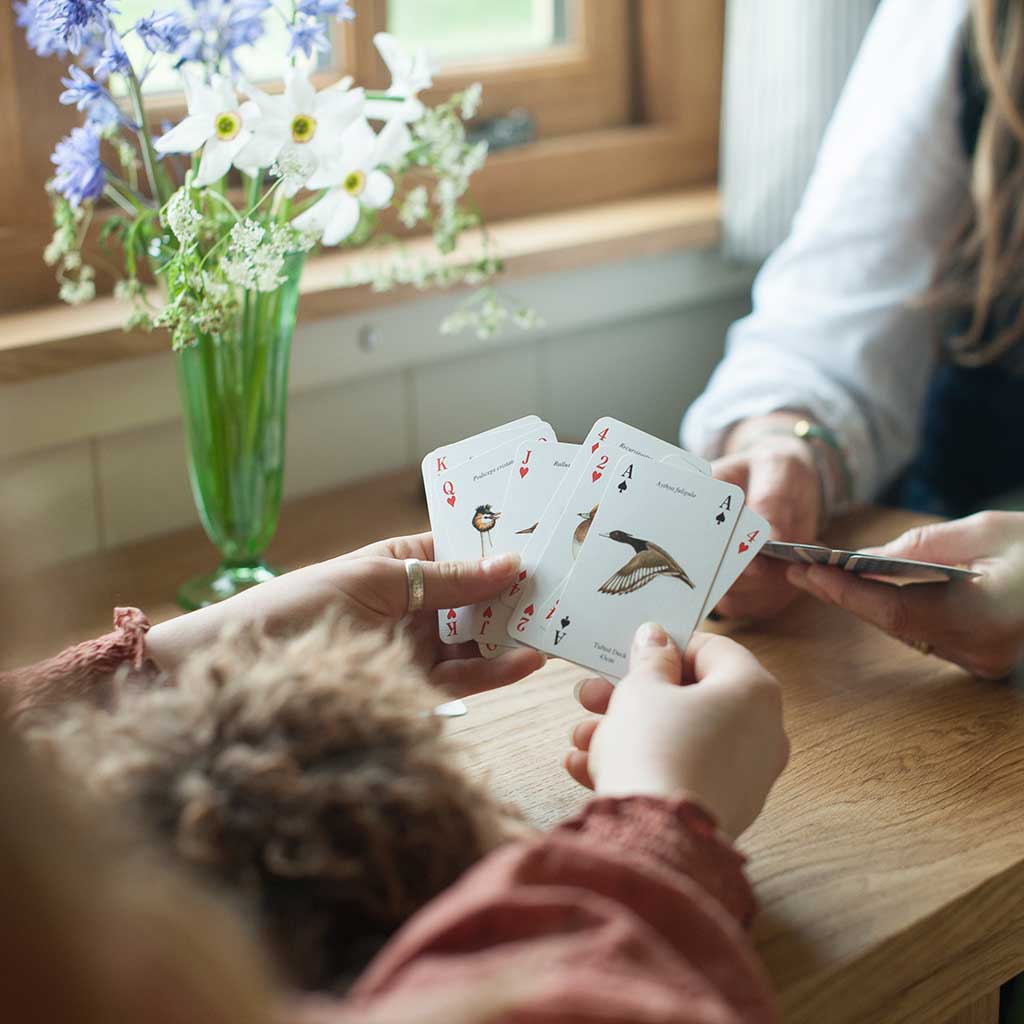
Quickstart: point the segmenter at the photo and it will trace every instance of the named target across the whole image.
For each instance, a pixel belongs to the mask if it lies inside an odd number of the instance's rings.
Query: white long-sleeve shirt
[[[970,0],[884,0],[870,27],[829,126],[789,237],[764,264],[753,287],[753,313],[730,328],[725,356],[704,393],[687,412],[682,431],[684,446],[711,459],[719,454],[727,429],[743,419],[783,409],[805,410],[836,433],[847,457],[857,500],[868,500],[909,461],[918,443],[925,393],[936,362],[936,334],[930,314],[914,302],[929,288],[938,250],[952,229],[966,199],[969,169],[959,134],[958,63]]]

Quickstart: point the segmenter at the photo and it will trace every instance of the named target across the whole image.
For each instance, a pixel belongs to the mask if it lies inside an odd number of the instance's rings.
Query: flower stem
[[[145,120],[145,111],[142,99],[140,84],[133,68],[129,67],[125,75],[134,118],[142,152],[143,162],[153,196],[161,207],[165,204],[169,196],[162,177],[153,145]]]
[[[133,198],[119,190],[115,185],[108,183],[105,187],[104,194],[113,201],[123,210],[134,217],[141,209],[141,205]]]

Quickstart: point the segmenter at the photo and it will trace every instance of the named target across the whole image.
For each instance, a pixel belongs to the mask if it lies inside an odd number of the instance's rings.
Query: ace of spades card
[[[615,471],[633,461],[633,475],[628,489],[608,488],[574,568],[563,589],[557,612],[538,647],[617,680],[626,673],[629,647],[636,629],[646,621],[659,621],[682,649],[698,623],[744,501],[740,488],[692,471],[645,460],[631,460],[626,456]]]

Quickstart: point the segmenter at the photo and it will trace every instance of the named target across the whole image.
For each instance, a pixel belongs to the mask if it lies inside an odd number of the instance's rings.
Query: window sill
[[[675,249],[705,247],[719,240],[719,196],[714,186],[676,191],[568,211],[499,222],[490,227],[496,251],[505,259],[508,277],[523,277],[655,254]],[[0,316],[0,383],[10,383],[164,351],[169,345],[165,332],[126,332],[121,329],[126,307],[106,297],[81,307],[54,306]],[[424,294],[408,287],[377,294],[366,287],[344,288],[337,284],[366,264],[366,252],[344,252],[319,256],[308,264],[301,286],[300,321],[309,321],[412,300]],[[403,251],[412,259],[433,252],[429,238],[410,242]],[[461,252],[462,259],[479,248],[471,237]]]

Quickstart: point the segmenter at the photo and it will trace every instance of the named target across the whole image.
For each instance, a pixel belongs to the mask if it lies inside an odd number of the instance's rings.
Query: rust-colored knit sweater
[[[300,998],[283,1007],[280,1019],[291,1024],[352,1024],[357,1021],[486,1021],[491,1024],[775,1024],[779,1019],[769,985],[746,934],[756,906],[742,869],[743,860],[703,809],[688,801],[638,797],[593,799],[580,815],[541,837],[513,843],[492,853],[410,920],[375,959],[346,999]],[[113,632],[23,671],[0,675],[0,687],[14,693],[14,714],[76,698],[104,699],[111,676],[124,665],[143,671],[146,618],[136,609],[118,609]]]

